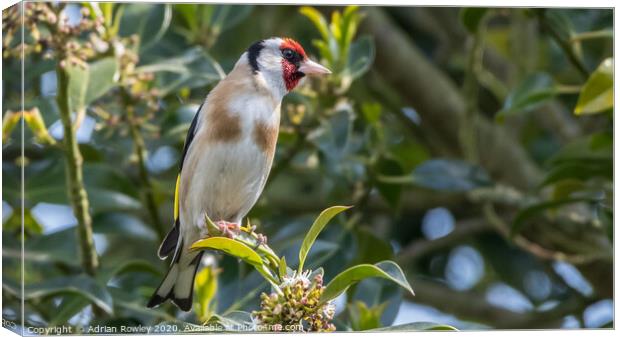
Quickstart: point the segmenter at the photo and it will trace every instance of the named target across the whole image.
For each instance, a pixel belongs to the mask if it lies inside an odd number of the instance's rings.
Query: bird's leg
[[[216,222],[216,224],[221,232],[222,232],[222,235],[227,237],[232,238],[240,233],[240,228],[239,224],[222,220]]]

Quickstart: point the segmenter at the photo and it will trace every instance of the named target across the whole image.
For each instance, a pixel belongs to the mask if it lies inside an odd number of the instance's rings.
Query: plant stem
[[[144,140],[135,116],[135,107],[131,102],[129,96],[123,88],[122,93],[127,118],[131,136],[134,145],[134,149],[138,162],[139,179],[142,186],[143,196],[149,215],[161,240],[165,237],[166,231],[160,219],[158,211],[157,205],[153,191],[153,186],[146,168],[147,152]]]
[[[613,30],[608,29],[605,29],[601,30],[593,31],[589,32],[585,32],[577,34],[571,37],[570,42],[573,43],[579,42],[584,40],[595,39],[613,39]]]
[[[66,172],[69,197],[73,210],[75,216],[78,222],[78,238],[83,268],[91,276],[95,274],[99,264],[93,238],[92,221],[89,211],[89,202],[87,193],[84,186],[82,166],[83,160],[78,145],[69,107],[69,98],[68,93],[69,77],[65,68],[61,67],[59,62],[56,68],[58,86],[57,101],[64,132],[64,141],[66,165]]]
[[[544,11],[540,11],[538,15],[539,22],[544,29],[549,32],[554,41],[559,45],[575,68],[576,68],[584,79],[588,79],[589,73],[586,67],[583,63],[581,59],[577,56],[570,41],[564,40],[560,34],[549,23],[546,16]]]
[[[581,92],[582,86],[574,85],[557,85],[555,89],[558,94],[577,94]]]
[[[394,184],[411,184],[414,182],[412,176],[408,175],[395,176],[391,176],[379,174],[375,176],[376,180],[383,183]]]
[[[517,235],[511,240],[515,245],[525,251],[541,259],[545,260],[564,261],[576,265],[588,263],[598,260],[610,260],[612,255],[608,252],[603,251],[599,252],[594,252],[587,254],[571,254],[546,248],[539,244],[528,239],[521,235]],[[496,231],[506,239],[510,239],[510,225],[504,222],[502,218],[496,213],[492,204],[486,202],[483,206],[483,212],[488,222],[495,227]]]

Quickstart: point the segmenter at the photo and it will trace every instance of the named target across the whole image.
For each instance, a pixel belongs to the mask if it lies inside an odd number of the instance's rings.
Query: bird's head
[[[302,46],[295,40],[288,38],[272,38],[259,41],[250,46],[247,53],[248,60],[255,74],[260,73],[270,85],[276,86],[287,92],[293,90],[306,75],[314,75],[331,74],[330,70],[308,58]]]

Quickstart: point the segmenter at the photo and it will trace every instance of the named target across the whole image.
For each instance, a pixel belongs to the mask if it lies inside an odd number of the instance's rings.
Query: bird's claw
[[[221,221],[216,222],[216,225],[222,234],[224,236],[230,238],[235,238],[233,237],[240,234],[240,228],[239,224],[225,221],[221,220]]]

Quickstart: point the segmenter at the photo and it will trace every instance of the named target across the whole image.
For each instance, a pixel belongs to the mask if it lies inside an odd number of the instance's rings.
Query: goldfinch
[[[259,197],[266,183],[273,161],[280,121],[280,107],[283,97],[297,86],[306,75],[318,75],[332,73],[327,68],[309,59],[299,43],[289,38],[271,38],[254,43],[241,56],[230,73],[209,93],[193,119],[187,134],[182,154],[174,201],[174,226],[160,245],[158,254],[161,259],[173,256],[168,272],[148,303],[147,307],[155,307],[169,299],[185,312],[191,310],[194,278],[202,256],[202,252],[190,252],[189,248],[194,241],[207,236],[205,214],[223,229],[237,229],[242,219],[251,209]]]

